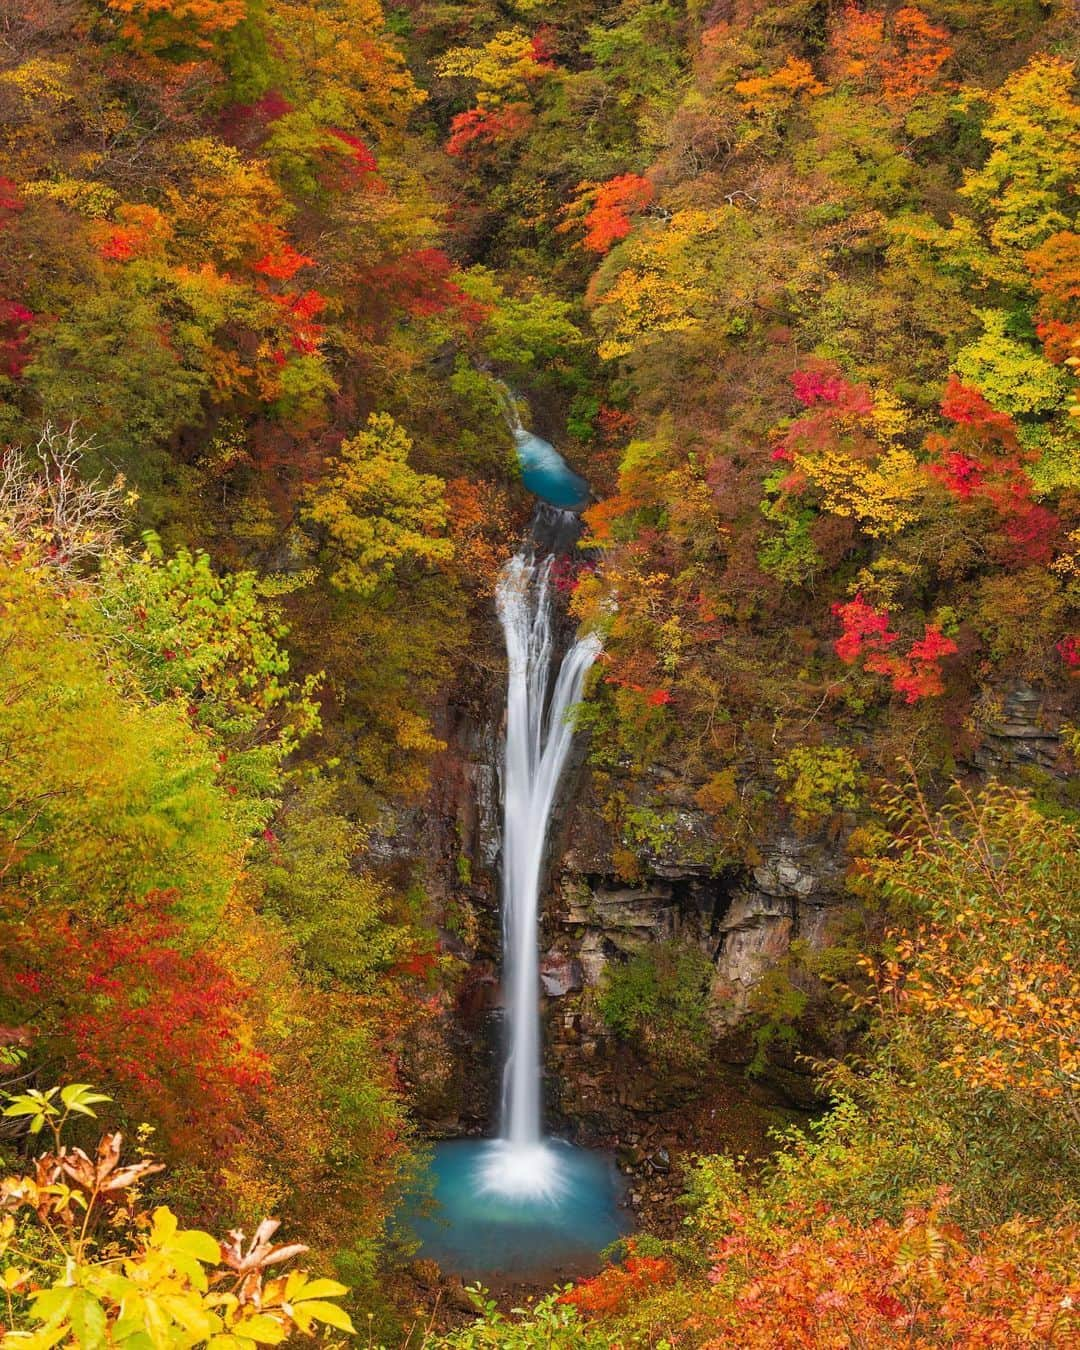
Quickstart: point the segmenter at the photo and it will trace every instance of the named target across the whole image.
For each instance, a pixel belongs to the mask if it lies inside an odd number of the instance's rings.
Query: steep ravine
[[[614,1147],[631,1178],[631,1196],[651,1228],[662,1230],[675,1219],[679,1154],[715,1150],[757,1154],[768,1147],[767,1127],[815,1105],[810,1078],[794,1055],[775,1052],[763,1077],[751,1082],[744,1071],[753,1053],[747,1015],[752,991],[798,940],[817,950],[832,941],[854,903],[844,884],[848,828],[808,835],[795,830],[778,797],[755,844],[756,864],[715,869],[708,861],[712,822],[694,803],[695,784],[673,784],[665,769],[625,785],[637,798],[680,802],[663,848],[648,856],[644,874],[631,884],[620,878],[613,857],[624,841],[605,817],[582,738],[563,784],[548,866],[541,940],[547,1118],[551,1126],[579,1144]],[[454,960],[453,996],[402,1066],[419,1124],[432,1138],[486,1133],[496,1117],[500,1037],[499,786],[505,666],[493,614],[487,646],[474,651],[466,700],[447,702],[437,724],[446,748],[437,758],[430,795],[422,807],[389,819],[372,845],[385,865],[422,880],[444,955]],[[698,945],[713,963],[706,1004],[712,1039],[706,1063],[691,1070],[663,1066],[610,1033],[597,1012],[596,997],[608,966],[671,938]],[[1018,683],[1002,693],[1002,717],[984,735],[966,768],[975,777],[995,771],[1055,773],[1060,717],[1039,691]]]
[[[653,1227],[662,1227],[677,1194],[676,1163],[683,1148],[760,1152],[766,1147],[766,1129],[807,1094],[804,1080],[786,1097],[774,1083],[751,1084],[742,1070],[749,1053],[738,1031],[748,992],[759,972],[780,956],[796,932],[816,940],[839,888],[838,862],[809,861],[804,847],[785,837],[755,875],[731,868],[713,876],[694,841],[709,826],[703,813],[687,811],[681,821],[687,830],[633,887],[619,880],[611,857],[621,842],[603,815],[587,762],[587,742],[581,737],[562,786],[547,873],[541,941],[547,1119],[552,1127],[582,1145],[614,1147],[632,1179],[632,1195]],[[444,955],[452,962],[453,997],[406,1056],[402,1071],[422,1130],[434,1138],[489,1132],[496,1116],[501,1019],[499,890],[500,774],[505,668],[493,614],[486,644],[474,654],[466,700],[448,702],[439,716],[438,733],[447,744],[434,766],[431,792],[422,807],[387,817],[371,848],[386,868],[422,883]],[[652,942],[676,936],[697,943],[716,962],[709,1014],[716,1024],[715,1046],[705,1070],[691,1073],[657,1064],[609,1032],[595,1009],[595,996],[607,965]]]

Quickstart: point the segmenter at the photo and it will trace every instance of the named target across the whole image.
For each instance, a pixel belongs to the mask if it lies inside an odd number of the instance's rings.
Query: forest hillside
[[[4,0],[0,19],[0,1347],[328,1344],[397,1348],[1080,1346],[1080,32],[1074,0],[460,0]],[[540,438],[589,490],[550,576],[558,642],[596,634],[540,901],[547,1109],[560,1134],[615,1154],[635,1196],[631,1231],[593,1265],[484,1295],[421,1259],[401,1203],[424,1179],[433,1141],[494,1129],[491,1026],[499,1005],[499,772],[508,667],[494,613],[501,569],[537,525],[524,446]]]

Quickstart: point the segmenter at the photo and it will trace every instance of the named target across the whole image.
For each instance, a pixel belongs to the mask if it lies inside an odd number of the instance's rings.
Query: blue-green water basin
[[[546,1140],[540,1147],[548,1152],[552,1179],[548,1186],[496,1189],[505,1173],[505,1145],[497,1140],[459,1140],[440,1143],[434,1146],[429,1175],[434,1204],[421,1207],[417,1201],[407,1202],[403,1216],[421,1244],[417,1257],[436,1260],[444,1272],[471,1278],[507,1277],[521,1281],[569,1279],[599,1269],[601,1251],[633,1228],[629,1214],[621,1205],[625,1185],[610,1155],[576,1148],[560,1140]]]
[[[533,494],[549,504],[562,509],[576,511],[583,509],[591,499],[587,481],[572,470],[551,444],[530,432],[521,429],[514,433],[523,484]]]

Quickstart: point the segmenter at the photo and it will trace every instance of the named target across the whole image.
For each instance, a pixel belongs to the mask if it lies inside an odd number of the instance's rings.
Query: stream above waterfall
[[[591,499],[587,482],[571,469],[561,455],[551,444],[521,426],[512,430],[514,438],[524,486],[538,498],[557,508],[575,511],[583,509]]]
[[[504,417],[514,440],[523,484],[539,500],[561,510],[577,512],[585,508],[592,499],[587,481],[571,469],[561,454],[548,442],[524,426],[521,420],[517,396],[507,387],[501,386]]]

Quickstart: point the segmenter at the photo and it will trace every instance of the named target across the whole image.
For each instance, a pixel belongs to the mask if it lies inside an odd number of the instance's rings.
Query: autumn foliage
[[[560,230],[569,230],[580,224],[585,229],[580,246],[594,253],[603,254],[631,232],[632,217],[648,207],[654,196],[652,184],[640,175],[626,174],[600,184],[579,184],[578,195],[564,210],[567,219],[559,226]]]
[[[195,1154],[234,1145],[246,1114],[271,1086],[269,1059],[252,1044],[253,994],[227,966],[224,955],[206,946],[193,949],[181,923],[170,914],[170,895],[153,893],[132,906],[122,925],[93,929],[62,923],[43,941],[36,969],[28,966],[8,974],[16,989],[58,1010],[54,1032],[69,1043],[80,1072],[116,1085],[131,1108],[156,1123],[171,1148]]]
[[[958,652],[957,644],[933,625],[927,624],[922,638],[910,644],[906,652],[901,654],[893,647],[899,640],[899,634],[890,630],[888,612],[876,610],[865,602],[859,594],[851,602],[834,605],[834,613],[842,623],[842,634],[834,643],[835,654],[848,666],[861,661],[866,672],[889,677],[893,689],[912,704],[920,698],[942,694],[943,688],[940,660]]]
[[[1071,1344],[1077,1333],[1076,1282],[1067,1254],[1078,1237],[1073,1228],[1046,1230],[1020,1220],[999,1226],[974,1246],[943,1211],[943,1198],[930,1208],[908,1210],[898,1225],[880,1221],[861,1226],[843,1216],[787,1214],[771,1232],[734,1208],[727,1217],[732,1231],[717,1244],[708,1278],[720,1297],[714,1314],[706,1305],[689,1319],[701,1337],[696,1344],[714,1350],[730,1345],[791,1350],[835,1344],[884,1346]]]
[[[578,1282],[572,1289],[562,1295],[559,1301],[589,1316],[601,1316],[625,1311],[636,1300],[653,1292],[655,1288],[671,1281],[674,1275],[674,1267],[667,1258],[637,1255],[634,1241],[627,1241],[625,1255],[619,1263],[610,1265],[594,1278]]]

